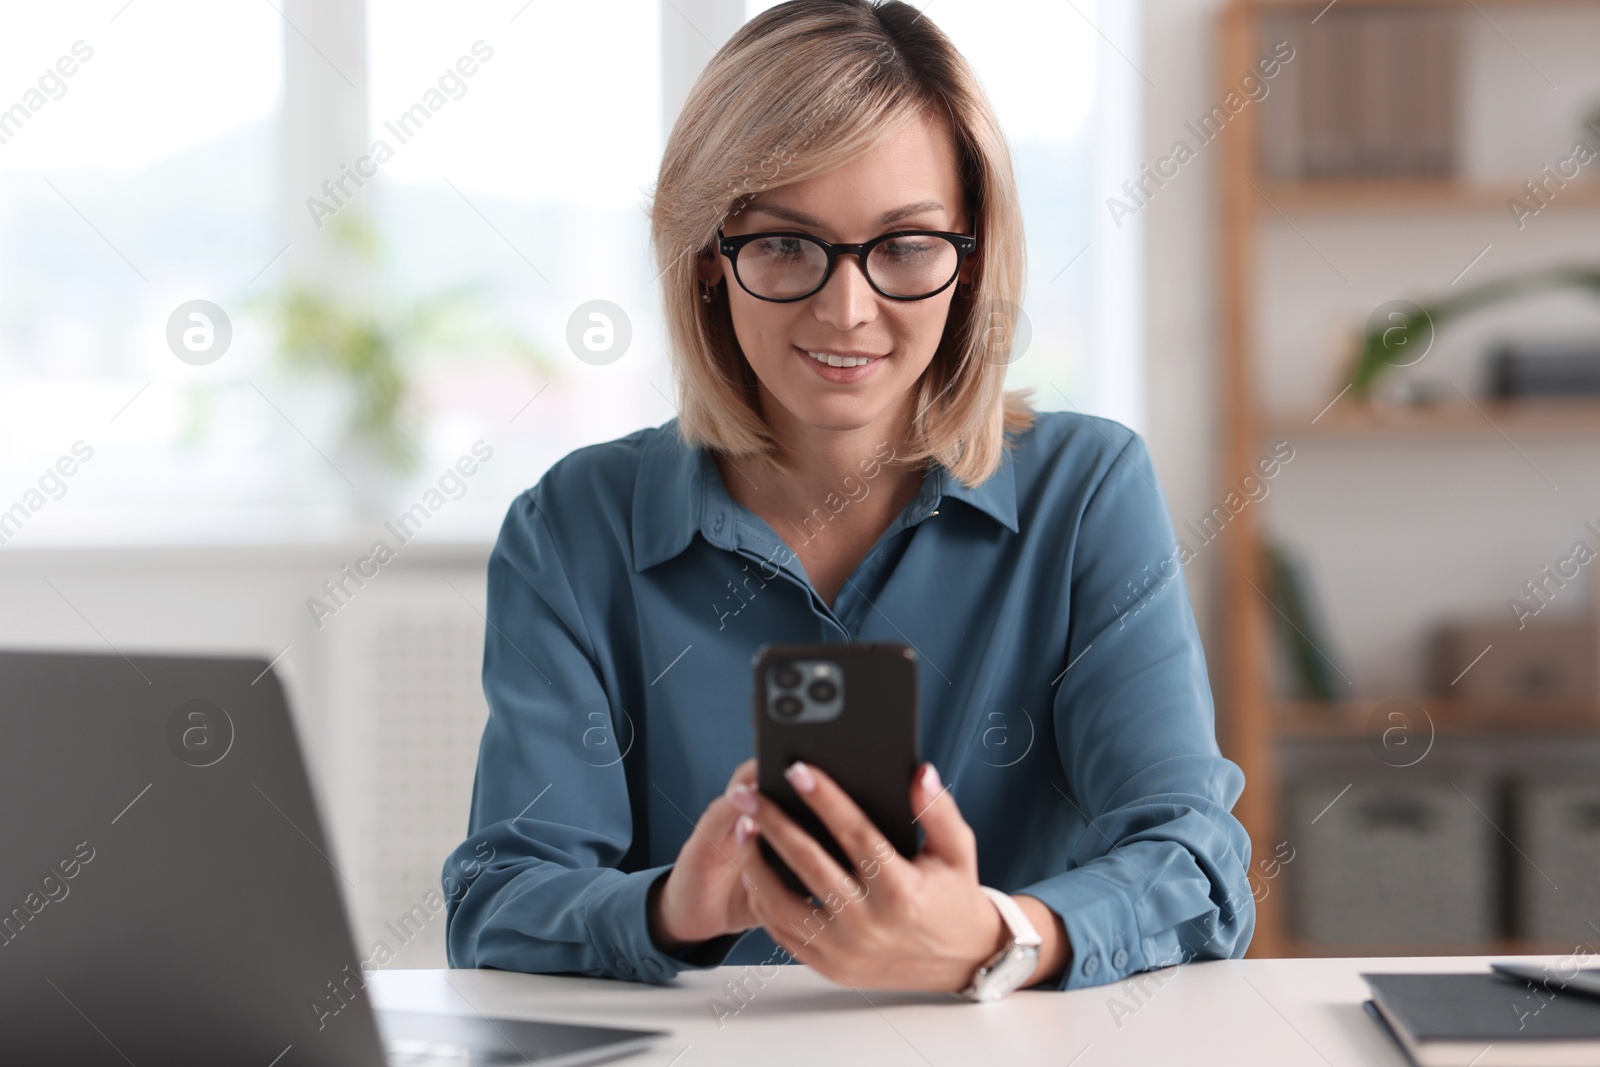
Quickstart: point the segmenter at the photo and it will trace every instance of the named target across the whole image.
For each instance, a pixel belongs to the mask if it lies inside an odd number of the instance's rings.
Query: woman
[[[665,150],[651,216],[679,384],[679,416],[663,426],[569,454],[512,505],[491,560],[484,678],[489,707],[466,840],[445,865],[451,964],[664,981],[689,967],[801,961],[840,983],[993,997],[1019,985],[1072,989],[1187,960],[1242,955],[1254,926],[1247,837],[1230,812],[1243,776],[1217,749],[1205,664],[1184,585],[1161,574],[1176,540],[1143,440],[1118,423],[1067,413],[1037,414],[1002,386],[1024,267],[1022,222],[1005,142],[973,73],[936,26],[909,4],[863,0],[792,0],[749,21],[713,58],[690,93]],[[919,652],[923,765],[910,796],[926,836],[921,853],[845,870],[754,788],[749,663],[762,642],[881,641],[908,643]],[[884,837],[821,770],[795,765],[788,777],[851,854],[868,858]],[[759,853],[761,837],[802,877],[817,903],[789,891]]]

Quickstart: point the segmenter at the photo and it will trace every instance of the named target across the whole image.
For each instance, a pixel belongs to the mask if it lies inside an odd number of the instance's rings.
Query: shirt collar
[[[984,513],[1013,533],[1019,532],[1013,448],[1004,446],[1000,465],[988,479],[974,487],[968,487],[957,479],[941,464],[935,464],[938,497],[934,499],[937,508],[940,496],[959,500]]]
[[[636,573],[677,556],[689,546],[698,531],[711,543],[728,550],[736,547],[735,523],[725,511],[730,501],[709,450],[689,446],[682,440],[676,416],[647,437],[633,499],[632,530]],[[1006,447],[999,469],[975,488],[963,485],[941,464],[935,463],[923,491],[913,503],[910,521],[918,522],[939,508],[944,497],[963,501],[1014,533],[1019,531],[1013,451]]]

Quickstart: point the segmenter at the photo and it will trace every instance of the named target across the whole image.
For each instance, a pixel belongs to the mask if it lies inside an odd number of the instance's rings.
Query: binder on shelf
[[[1310,10],[1277,12],[1263,19],[1263,45],[1287,39],[1296,50],[1295,59],[1285,64],[1264,107],[1258,149],[1258,168],[1267,179],[1286,182],[1340,180],[1450,178],[1456,170],[1459,39],[1459,13],[1446,7],[1370,6],[1321,11],[1313,28]]]
[[[1516,343],[1504,342],[1489,351],[1487,362],[1490,395],[1500,398],[1600,396],[1600,342],[1553,344]]]

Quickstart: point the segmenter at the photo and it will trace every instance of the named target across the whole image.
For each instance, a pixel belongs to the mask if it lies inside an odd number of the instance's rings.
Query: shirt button
[[[1084,975],[1092,975],[1097,972],[1099,965],[1099,960],[1098,956],[1091,955],[1084,961],[1083,968]]]
[[[1112,963],[1115,968],[1120,970],[1126,966],[1128,958],[1126,950],[1118,948],[1114,954],[1112,959]]]
[[[630,962],[624,958],[619,958],[616,962],[616,967],[619,972],[626,976],[633,976],[634,970]]]
[[[713,524],[713,530],[720,531],[724,524],[724,516],[719,513],[715,518]]]

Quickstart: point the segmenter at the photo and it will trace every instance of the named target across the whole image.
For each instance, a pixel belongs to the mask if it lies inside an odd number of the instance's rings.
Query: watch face
[[[978,980],[976,994],[979,999],[996,999],[1006,995],[1023,985],[1032,975],[1039,957],[1038,946],[1013,944],[1003,957],[988,973]]]

